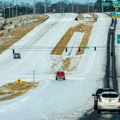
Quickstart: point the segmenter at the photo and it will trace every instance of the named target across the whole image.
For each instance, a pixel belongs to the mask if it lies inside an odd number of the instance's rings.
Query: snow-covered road
[[[40,85],[36,88],[31,90],[25,94],[12,100],[5,101],[0,103],[0,119],[5,120],[75,120],[87,111],[93,107],[93,100],[91,95],[98,87],[102,87],[102,78],[104,78],[105,71],[106,55],[106,51],[105,47],[107,42],[107,36],[111,20],[107,15],[103,14],[98,14],[98,21],[94,25],[91,36],[89,41],[88,46],[104,46],[102,49],[100,48],[95,51],[91,51],[87,50],[82,57],[76,70],[70,75],[68,75],[67,81],[55,81],[54,74],[51,73],[51,68],[52,62],[50,52],[52,51],[43,51],[39,49],[35,50],[34,51],[34,47],[42,47],[55,46],[67,30],[71,27],[77,24],[77,21],[73,21],[77,14],[66,14],[62,17],[61,14],[52,14],[48,20],[41,25],[37,27],[20,40],[19,42],[13,45],[11,49],[9,49],[3,53],[0,57],[0,74],[1,78],[0,81],[0,85],[4,84],[8,82],[16,80],[19,77],[23,78],[27,76],[32,76],[32,72],[34,69],[39,77],[38,81],[45,81],[40,83]],[[16,51],[21,53],[21,58],[23,59],[18,60],[14,60],[12,56],[12,51],[13,47]],[[31,49],[26,50],[26,46],[30,47]]]
[[[20,40],[20,41],[15,44],[3,54],[0,57],[0,71],[1,71],[0,75],[3,77],[6,77],[10,78],[14,76],[19,75],[16,77],[23,75],[31,75],[33,70],[35,70],[37,76],[37,74],[39,74],[50,73],[51,65],[52,63],[50,53],[52,49],[58,42],[64,34],[68,29],[69,28],[75,25],[76,23],[74,20],[77,15],[78,14],[68,14],[64,16],[56,14],[54,15],[50,15],[50,19],[49,19],[41,25],[37,27],[27,35]],[[13,60],[13,57],[12,50],[15,49],[15,52],[20,52],[22,60]],[[44,47],[47,48],[52,47],[51,50],[47,49],[49,50],[40,49]],[[6,78],[2,78],[4,79]]]

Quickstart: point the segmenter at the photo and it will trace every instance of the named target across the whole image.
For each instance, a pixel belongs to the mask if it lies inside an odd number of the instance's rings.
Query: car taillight
[[[120,102],[120,98],[119,97],[118,102]]]
[[[97,100],[97,97],[95,95],[94,100]]]
[[[102,102],[102,100],[103,99],[99,98],[99,102]]]

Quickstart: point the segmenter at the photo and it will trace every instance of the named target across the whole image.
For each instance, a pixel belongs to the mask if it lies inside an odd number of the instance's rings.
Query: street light
[[[62,0],[60,0],[60,12],[62,15]]]
[[[47,5],[46,1],[47,0],[45,0],[44,7],[44,12],[46,15],[46,3]]]
[[[106,1],[102,0],[101,7],[102,5],[102,12],[104,12],[104,10],[103,3]]]
[[[74,11],[73,0],[72,1],[72,14]]]
[[[79,13],[79,2],[77,2],[78,10],[78,15]]]
[[[88,14],[89,12],[89,0],[88,1]]]
[[[17,5],[17,0],[16,1],[16,17],[17,15],[17,8],[18,10]]]
[[[5,18],[5,0],[4,2],[4,20]]]
[[[12,0],[12,18],[14,15],[14,0]]]

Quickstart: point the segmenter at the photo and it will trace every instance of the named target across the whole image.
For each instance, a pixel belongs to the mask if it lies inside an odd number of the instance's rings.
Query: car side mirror
[[[92,94],[92,96],[95,96],[95,94]]]

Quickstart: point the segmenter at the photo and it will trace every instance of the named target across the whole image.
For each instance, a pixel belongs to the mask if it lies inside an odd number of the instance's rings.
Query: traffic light
[[[80,46],[78,49],[80,53]]]
[[[67,46],[66,48],[66,53],[67,51]]]
[[[96,47],[94,47],[94,51],[96,51]]]

